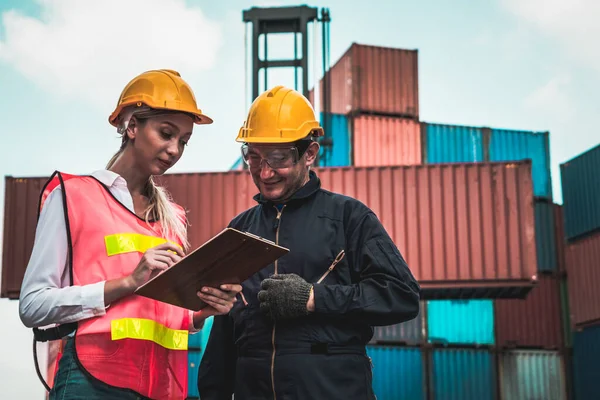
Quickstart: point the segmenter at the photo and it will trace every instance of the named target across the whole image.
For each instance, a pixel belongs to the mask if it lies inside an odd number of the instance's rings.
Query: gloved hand
[[[262,311],[274,320],[281,319],[288,319],[303,316],[308,314],[307,305],[312,285],[296,274],[282,274],[275,275],[262,281],[261,286],[262,290],[258,293],[258,298],[260,302],[260,307]]]

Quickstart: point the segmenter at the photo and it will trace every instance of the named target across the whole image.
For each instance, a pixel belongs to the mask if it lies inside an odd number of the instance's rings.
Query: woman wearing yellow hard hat
[[[228,313],[242,287],[236,284],[204,289],[197,295],[209,305],[198,313],[133,294],[136,289],[158,273],[180,260],[188,247],[185,211],[171,200],[167,192],[153,181],[153,176],[163,174],[179,160],[192,134],[194,124],[209,124],[213,121],[199,109],[192,89],[175,70],[153,70],[142,73],[126,85],[109,120],[122,137],[121,146],[104,169],[85,176],[55,172],[43,189],[33,252],[23,280],[20,301],[20,317],[26,326],[33,327],[36,340],[42,341],[63,339],[63,348],[49,399],[110,399],[184,399],[187,395],[187,352],[188,332],[198,331],[208,316]],[[49,325],[57,325],[52,329],[37,329]]]

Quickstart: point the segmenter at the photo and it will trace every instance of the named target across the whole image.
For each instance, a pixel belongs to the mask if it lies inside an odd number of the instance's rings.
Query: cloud
[[[596,0],[502,0],[505,7],[515,15],[544,34],[557,40],[566,49],[567,53],[583,65],[600,71],[600,49],[595,42],[600,35],[600,25],[597,20],[600,15],[600,2]]]
[[[114,105],[116,95],[133,76],[150,69],[165,68],[178,70],[184,78],[214,66],[217,53],[222,44],[222,30],[219,24],[208,19],[200,8],[187,6],[184,0],[114,0],[92,1],[68,0],[39,0],[42,11],[40,20],[12,11],[4,12],[1,19],[5,34],[0,36],[0,60],[11,65],[22,74],[48,91],[63,98],[86,101],[106,109]]]
[[[560,122],[567,122],[575,113],[575,108],[568,94],[571,81],[571,76],[567,74],[562,74],[554,77],[546,83],[535,90],[528,96],[524,99],[524,106],[529,109],[535,111],[540,111],[554,116]]]

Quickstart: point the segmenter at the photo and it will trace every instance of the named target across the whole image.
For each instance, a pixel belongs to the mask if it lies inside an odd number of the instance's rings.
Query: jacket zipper
[[[341,250],[327,270],[320,278],[316,283],[319,284],[323,281],[326,277],[345,256],[345,251]]]
[[[274,366],[276,350],[275,343],[275,322],[273,323],[272,338],[272,348],[271,371],[271,376],[273,396],[273,400],[276,400],[276,395],[274,377]],[[285,206],[280,210],[275,207],[277,211],[276,221],[275,225],[276,229],[276,238],[275,242],[278,246],[279,242],[279,235],[281,215]],[[274,274],[278,273],[277,268],[278,270],[278,260],[275,260],[274,265]]]

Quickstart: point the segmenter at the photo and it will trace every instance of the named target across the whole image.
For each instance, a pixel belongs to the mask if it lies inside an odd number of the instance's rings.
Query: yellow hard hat
[[[197,106],[195,97],[191,88],[181,77],[177,71],[165,69],[147,71],[133,78],[124,88],[119,98],[116,108],[109,117],[109,121],[113,126],[117,126],[118,122],[118,116],[125,107],[133,105],[140,107],[144,105],[154,109],[163,109],[184,112],[193,115],[195,124],[210,124],[214,121],[209,117],[203,114]]]
[[[306,97],[294,90],[281,86],[277,86],[258,96],[251,106],[246,120],[240,129],[236,141],[247,143],[289,143],[305,138],[310,135],[319,137],[323,135],[323,130],[316,118],[314,110]]]

